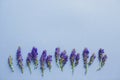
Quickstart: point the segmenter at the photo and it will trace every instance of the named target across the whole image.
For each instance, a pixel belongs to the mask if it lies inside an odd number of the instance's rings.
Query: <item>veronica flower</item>
[[[41,57],[40,58],[40,67],[42,74],[42,76],[44,76],[45,64],[47,55],[47,51],[45,49],[42,53]]]
[[[78,52],[75,59],[76,60],[75,65],[76,67],[79,63],[80,55]]]
[[[104,49],[100,48],[98,52],[98,56],[99,64],[99,69],[98,67],[97,71],[101,69],[102,61],[102,59],[104,55]]]
[[[100,48],[98,52],[98,56],[99,62],[101,62],[103,57],[104,51],[105,50]]]
[[[72,68],[72,73],[74,73],[74,67],[76,67],[78,65],[80,57],[80,54],[78,52],[76,55],[76,51],[77,50],[73,49],[70,56],[70,61]]]
[[[51,66],[52,59],[52,55],[48,55],[46,61],[47,66],[51,72],[51,70],[52,64]]]
[[[17,53],[17,61],[20,68],[23,74],[24,71],[23,68],[24,70],[23,65],[23,60],[21,52],[21,49],[22,48],[18,47],[17,51],[16,55]]]
[[[60,53],[60,48],[56,48],[55,51],[55,60],[58,67],[59,65],[58,64]]]
[[[61,70],[62,71],[63,71],[63,67],[64,67],[68,60],[68,55],[66,55],[66,51],[64,50],[60,55],[59,63]]]
[[[103,55],[102,60],[100,66],[98,70],[102,70],[100,69],[104,66],[107,59],[107,55],[105,55],[107,54]]]
[[[104,66],[107,59],[107,55],[105,54],[102,59],[101,68]]]
[[[86,71],[85,70],[85,74],[87,74],[88,68],[88,61],[89,55],[89,51],[86,47],[83,51],[83,55],[84,67]]]
[[[38,60],[37,56],[38,56],[37,48],[33,47],[31,52],[33,63],[34,61],[35,69],[37,69],[38,65]]]
[[[11,67],[12,72],[14,72],[13,64],[13,60],[12,56],[9,56],[8,58],[8,62],[10,69]]]
[[[26,61],[28,67],[30,71],[30,73],[32,73],[30,65],[31,63],[32,57],[31,53],[28,53],[28,55]]]
[[[90,66],[94,61],[96,57],[95,53],[94,52],[90,58],[90,60],[88,64]]]
[[[77,50],[73,49],[70,56],[70,61],[72,68],[72,74],[74,71],[75,63],[76,55],[76,51]]]

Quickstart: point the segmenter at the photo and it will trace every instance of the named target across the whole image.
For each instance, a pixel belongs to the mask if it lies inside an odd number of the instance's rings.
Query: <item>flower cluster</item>
[[[101,66],[101,68],[104,66],[107,58],[107,55],[105,54],[102,59]]]
[[[90,66],[94,61],[96,57],[95,53],[94,52],[90,58],[90,60],[88,64]]]
[[[44,76],[45,64],[47,55],[47,51],[45,49],[42,53],[41,57],[40,58],[40,67],[42,74],[42,76]]]
[[[34,63],[35,67],[36,70],[38,67],[38,60],[37,56],[38,56],[37,48],[33,47],[31,53],[32,59]]]
[[[11,68],[12,72],[14,72],[13,63],[13,59],[11,55],[10,55],[8,59],[8,63],[10,68]]]
[[[21,48],[19,47],[18,47],[17,51],[16,55],[17,53],[17,61],[20,68],[23,74],[24,70],[23,65],[23,60],[21,52]]]
[[[30,73],[32,73],[30,65],[31,63],[32,57],[31,53],[28,53],[28,55],[26,61],[28,67],[30,71]]]
[[[59,66],[58,62],[59,60],[60,52],[60,48],[56,48],[55,51],[55,61],[57,65],[58,66]]]
[[[68,60],[68,55],[66,55],[66,51],[64,50],[65,51],[61,52],[60,56],[59,63],[61,70],[62,71],[63,71],[63,67],[64,67]]]
[[[78,65],[80,57],[79,53],[76,54],[76,50],[74,49],[73,49],[70,55],[70,61],[72,68],[72,74],[74,71],[74,67]]]
[[[83,58],[85,71],[85,74],[87,74],[88,68],[88,61],[89,55],[89,51],[86,47],[83,51]]]
[[[79,63],[80,55],[78,52],[76,55],[75,61],[76,59],[75,65],[76,67]]]
[[[46,61],[47,66],[51,72],[51,70],[52,64],[51,66],[52,59],[52,55],[48,55]]]
[[[99,66],[100,66],[99,69],[96,70],[100,70],[104,65],[106,61],[107,57],[106,53],[105,55],[104,53],[104,49],[102,49],[100,48],[98,52],[98,54]]]

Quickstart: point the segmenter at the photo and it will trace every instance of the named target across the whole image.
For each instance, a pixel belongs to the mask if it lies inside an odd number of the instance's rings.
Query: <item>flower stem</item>
[[[60,66],[62,72],[63,71],[63,67],[62,60],[61,58],[59,64],[60,62]]]
[[[72,67],[72,74],[74,74],[74,70],[75,64],[73,62]]]
[[[32,73],[31,68],[29,63],[28,66],[28,67],[30,71],[30,75]]]
[[[23,67],[21,67],[22,75],[24,72],[24,71]]]
[[[56,63],[57,67],[59,67],[58,60],[59,59],[56,59]]]
[[[44,70],[42,70],[42,76],[44,76]]]
[[[10,65],[10,67],[12,71],[13,73],[14,71],[13,65]]]
[[[85,68],[86,68],[85,74],[87,74],[88,70],[88,64],[85,64]]]

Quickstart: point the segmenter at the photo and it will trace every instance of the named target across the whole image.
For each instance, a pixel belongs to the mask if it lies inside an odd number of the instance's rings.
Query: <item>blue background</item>
[[[120,61],[119,63],[120,52],[119,47],[120,49],[120,0],[0,0],[0,80],[120,80],[120,75],[119,77],[120,71]],[[42,79],[40,69],[34,70],[34,66],[32,64],[32,73],[30,76],[29,70],[25,63],[26,57],[28,52],[30,52],[33,46],[38,47],[39,57],[44,49],[46,49],[48,53],[54,55],[54,50],[56,47],[60,47],[62,52],[65,49],[69,55],[73,48],[76,48],[76,51],[81,53],[81,55],[83,50],[86,46],[90,51],[90,55],[94,52],[97,54],[99,48],[103,48],[105,49],[105,53],[108,55],[108,59],[105,66],[104,67],[101,71],[97,72],[95,71],[98,67],[98,60],[96,59],[94,63],[89,69],[88,73],[85,77],[84,72],[83,63],[81,57],[80,64],[75,69],[74,75],[72,75],[71,71],[71,67],[69,61],[67,64],[64,68],[64,72],[61,72],[59,68],[55,65],[55,61],[53,61],[52,65],[53,65],[51,73],[47,68],[46,68],[44,77]],[[16,51],[19,45],[22,49],[22,53],[24,60],[24,73],[23,75],[18,67],[16,60]],[[13,59],[14,67],[15,71],[13,74],[9,68],[7,61],[9,55],[12,55]]]

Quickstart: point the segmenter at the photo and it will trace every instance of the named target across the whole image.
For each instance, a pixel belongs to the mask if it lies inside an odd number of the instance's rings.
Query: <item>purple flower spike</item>
[[[30,71],[30,73],[32,73],[30,65],[31,63],[32,58],[32,54],[30,53],[29,52],[26,60],[26,62],[28,67]]]
[[[84,67],[86,71],[85,70],[85,74],[87,74],[88,68],[88,61],[87,61],[89,57],[89,51],[86,47],[83,51],[83,55]]]
[[[72,73],[74,73],[75,62],[76,56],[76,51],[77,50],[73,49],[70,55],[70,61],[72,68]]]
[[[70,55],[70,61],[72,68],[72,73],[74,73],[74,67],[76,67],[78,65],[80,57],[79,53],[76,54],[76,50],[74,49],[73,49]]]
[[[18,64],[23,74],[24,71],[23,68],[23,62],[22,64],[23,60],[21,53],[21,49],[22,48],[18,47],[16,55],[17,55],[17,58]]]
[[[99,69],[98,67],[97,71],[102,70],[100,69],[104,66],[107,56],[108,55],[104,55],[104,49],[100,48],[98,52],[99,65]],[[104,60],[105,60],[105,61],[104,62]]]
[[[107,55],[105,54],[102,59],[101,67],[103,67],[104,66],[107,59]]]
[[[90,58],[90,60],[88,64],[89,64],[89,66],[93,63],[96,57],[95,53],[94,52]]]
[[[105,54],[102,59],[102,61],[104,64],[107,58],[107,55]]]
[[[76,60],[75,65],[76,67],[79,63],[80,55],[78,52],[75,59]]]
[[[104,49],[100,48],[99,52],[97,53],[101,54],[104,53]]]
[[[59,63],[61,70],[62,71],[63,71],[63,67],[64,67],[68,60],[68,55],[66,55],[66,51],[64,50],[60,55]]]
[[[42,74],[42,76],[44,76],[45,64],[47,55],[47,51],[45,50],[44,50],[40,58],[40,67]]]
[[[58,64],[60,53],[60,48],[56,48],[55,51],[55,60],[58,67],[59,65]]]
[[[8,61],[9,66],[11,69],[13,73],[14,71],[13,64],[13,60],[12,56],[9,56]]]
[[[38,56],[37,48],[33,47],[31,52],[33,63],[34,61],[35,69],[37,69],[38,65],[38,60],[37,56]]]
[[[89,51],[86,47],[83,52],[83,55],[88,55],[89,53]]]
[[[102,49],[100,48],[98,52],[98,58],[100,63],[102,60],[102,58],[104,53],[104,49]]]
[[[76,57],[76,51],[77,50],[73,49],[70,56],[70,61],[71,59],[73,63]]]
[[[51,70],[52,64],[51,66],[52,59],[52,55],[48,55],[46,61],[47,66],[51,72]]]

